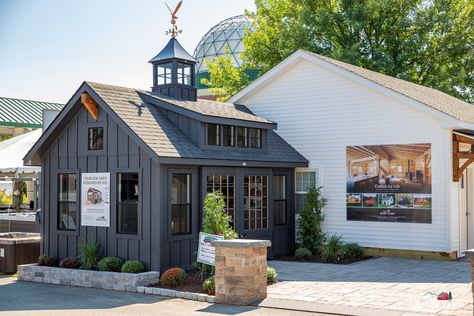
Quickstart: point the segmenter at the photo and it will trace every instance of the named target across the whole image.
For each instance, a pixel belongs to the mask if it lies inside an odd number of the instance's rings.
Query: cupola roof
[[[195,63],[196,61],[180,44],[177,39],[171,38],[168,43],[154,58],[149,61],[151,63],[155,63],[166,60],[173,59],[178,59],[188,61]]]

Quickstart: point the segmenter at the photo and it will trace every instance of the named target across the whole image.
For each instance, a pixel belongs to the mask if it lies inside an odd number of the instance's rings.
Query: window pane
[[[60,174],[58,175],[59,179],[59,191],[58,189],[59,194],[58,201],[63,202],[76,202],[77,181],[75,180],[77,179],[76,174]]]
[[[250,142],[251,148],[261,148],[262,146],[262,140],[261,129],[258,129],[250,128]]]
[[[237,143],[237,147],[248,147],[248,128],[244,127],[235,127],[236,131],[237,140],[236,145]]]
[[[281,225],[286,224],[286,208],[287,204],[286,195],[286,176],[281,175],[279,176],[274,176],[274,184],[273,182],[274,188],[274,211],[275,217],[274,221],[275,225]]]
[[[314,171],[309,171],[307,172],[296,172],[296,192],[306,192],[308,188],[312,185],[316,185],[316,172]]]
[[[91,128],[88,128],[88,150],[102,150],[103,148],[103,127],[95,127]]]
[[[191,213],[190,215],[191,209],[191,204],[177,204],[172,206],[171,213],[172,222],[171,223],[171,231],[173,235],[186,234],[191,233],[190,221]]]
[[[234,126],[224,125],[223,126],[223,142],[224,146],[234,147],[235,145],[235,130]]]
[[[296,194],[295,197],[296,203],[295,201],[296,206],[295,204],[296,209],[295,210],[298,214],[302,212],[303,211],[306,195],[307,194]]]
[[[118,233],[127,234],[138,234],[138,203],[118,203],[117,208],[118,206]]]
[[[220,145],[220,125],[216,124],[207,124],[208,138],[208,145]]]
[[[234,215],[234,197],[235,193],[234,176],[231,175],[215,174],[213,175],[208,175],[207,180],[207,192],[209,193],[219,191],[223,194],[226,205],[226,210],[231,220],[231,224],[234,228],[234,221],[233,223]]]
[[[190,180],[191,174],[173,174],[172,179],[172,189],[171,204],[180,204],[191,203],[190,198]]]
[[[157,82],[159,84],[167,84],[171,83],[172,69],[172,63],[168,63],[166,64],[158,65],[157,68],[157,77],[158,75]]]
[[[190,68],[191,69],[190,65],[185,64],[181,63],[178,63],[177,66],[177,79],[178,83],[190,85],[191,83],[191,78],[190,74],[191,72]]]
[[[265,229],[268,225],[268,203],[267,188],[266,184],[268,183],[267,176],[246,176],[244,179],[244,229],[248,230],[259,229]]]
[[[140,194],[138,173],[117,173],[117,232],[124,234],[138,234],[138,217],[139,195]]]
[[[76,203],[72,202],[59,202],[58,205],[58,211],[59,215],[58,222],[58,229],[63,230],[75,230],[76,228]]]

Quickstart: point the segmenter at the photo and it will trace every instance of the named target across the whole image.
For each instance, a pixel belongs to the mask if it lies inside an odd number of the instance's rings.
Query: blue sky
[[[0,96],[55,102],[66,103],[81,83],[86,80],[145,89],[149,89],[151,82],[151,67],[148,61],[161,50],[170,37],[163,33],[170,27],[170,16],[163,0],[82,0],[78,1],[60,0],[0,0]],[[253,0],[184,0],[183,5],[178,15],[178,25],[184,32],[177,37],[183,46],[191,54],[202,36],[214,25],[225,18],[243,13],[245,9],[254,10]],[[168,4],[174,7],[179,0],[168,0]]]

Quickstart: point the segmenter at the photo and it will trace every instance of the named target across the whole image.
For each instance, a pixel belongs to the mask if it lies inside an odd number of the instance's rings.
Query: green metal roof
[[[0,97],[0,126],[26,127],[27,128],[42,128],[42,113],[44,109],[55,110],[61,110],[64,105],[62,104],[28,100]]]

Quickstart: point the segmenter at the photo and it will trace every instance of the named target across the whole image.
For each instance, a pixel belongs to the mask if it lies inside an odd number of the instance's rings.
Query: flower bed
[[[131,273],[109,272],[93,270],[72,269],[46,266],[40,266],[36,264],[18,265],[18,280],[63,285],[83,287],[123,291],[136,292],[137,287],[158,282],[160,273],[154,271],[139,273]]]

